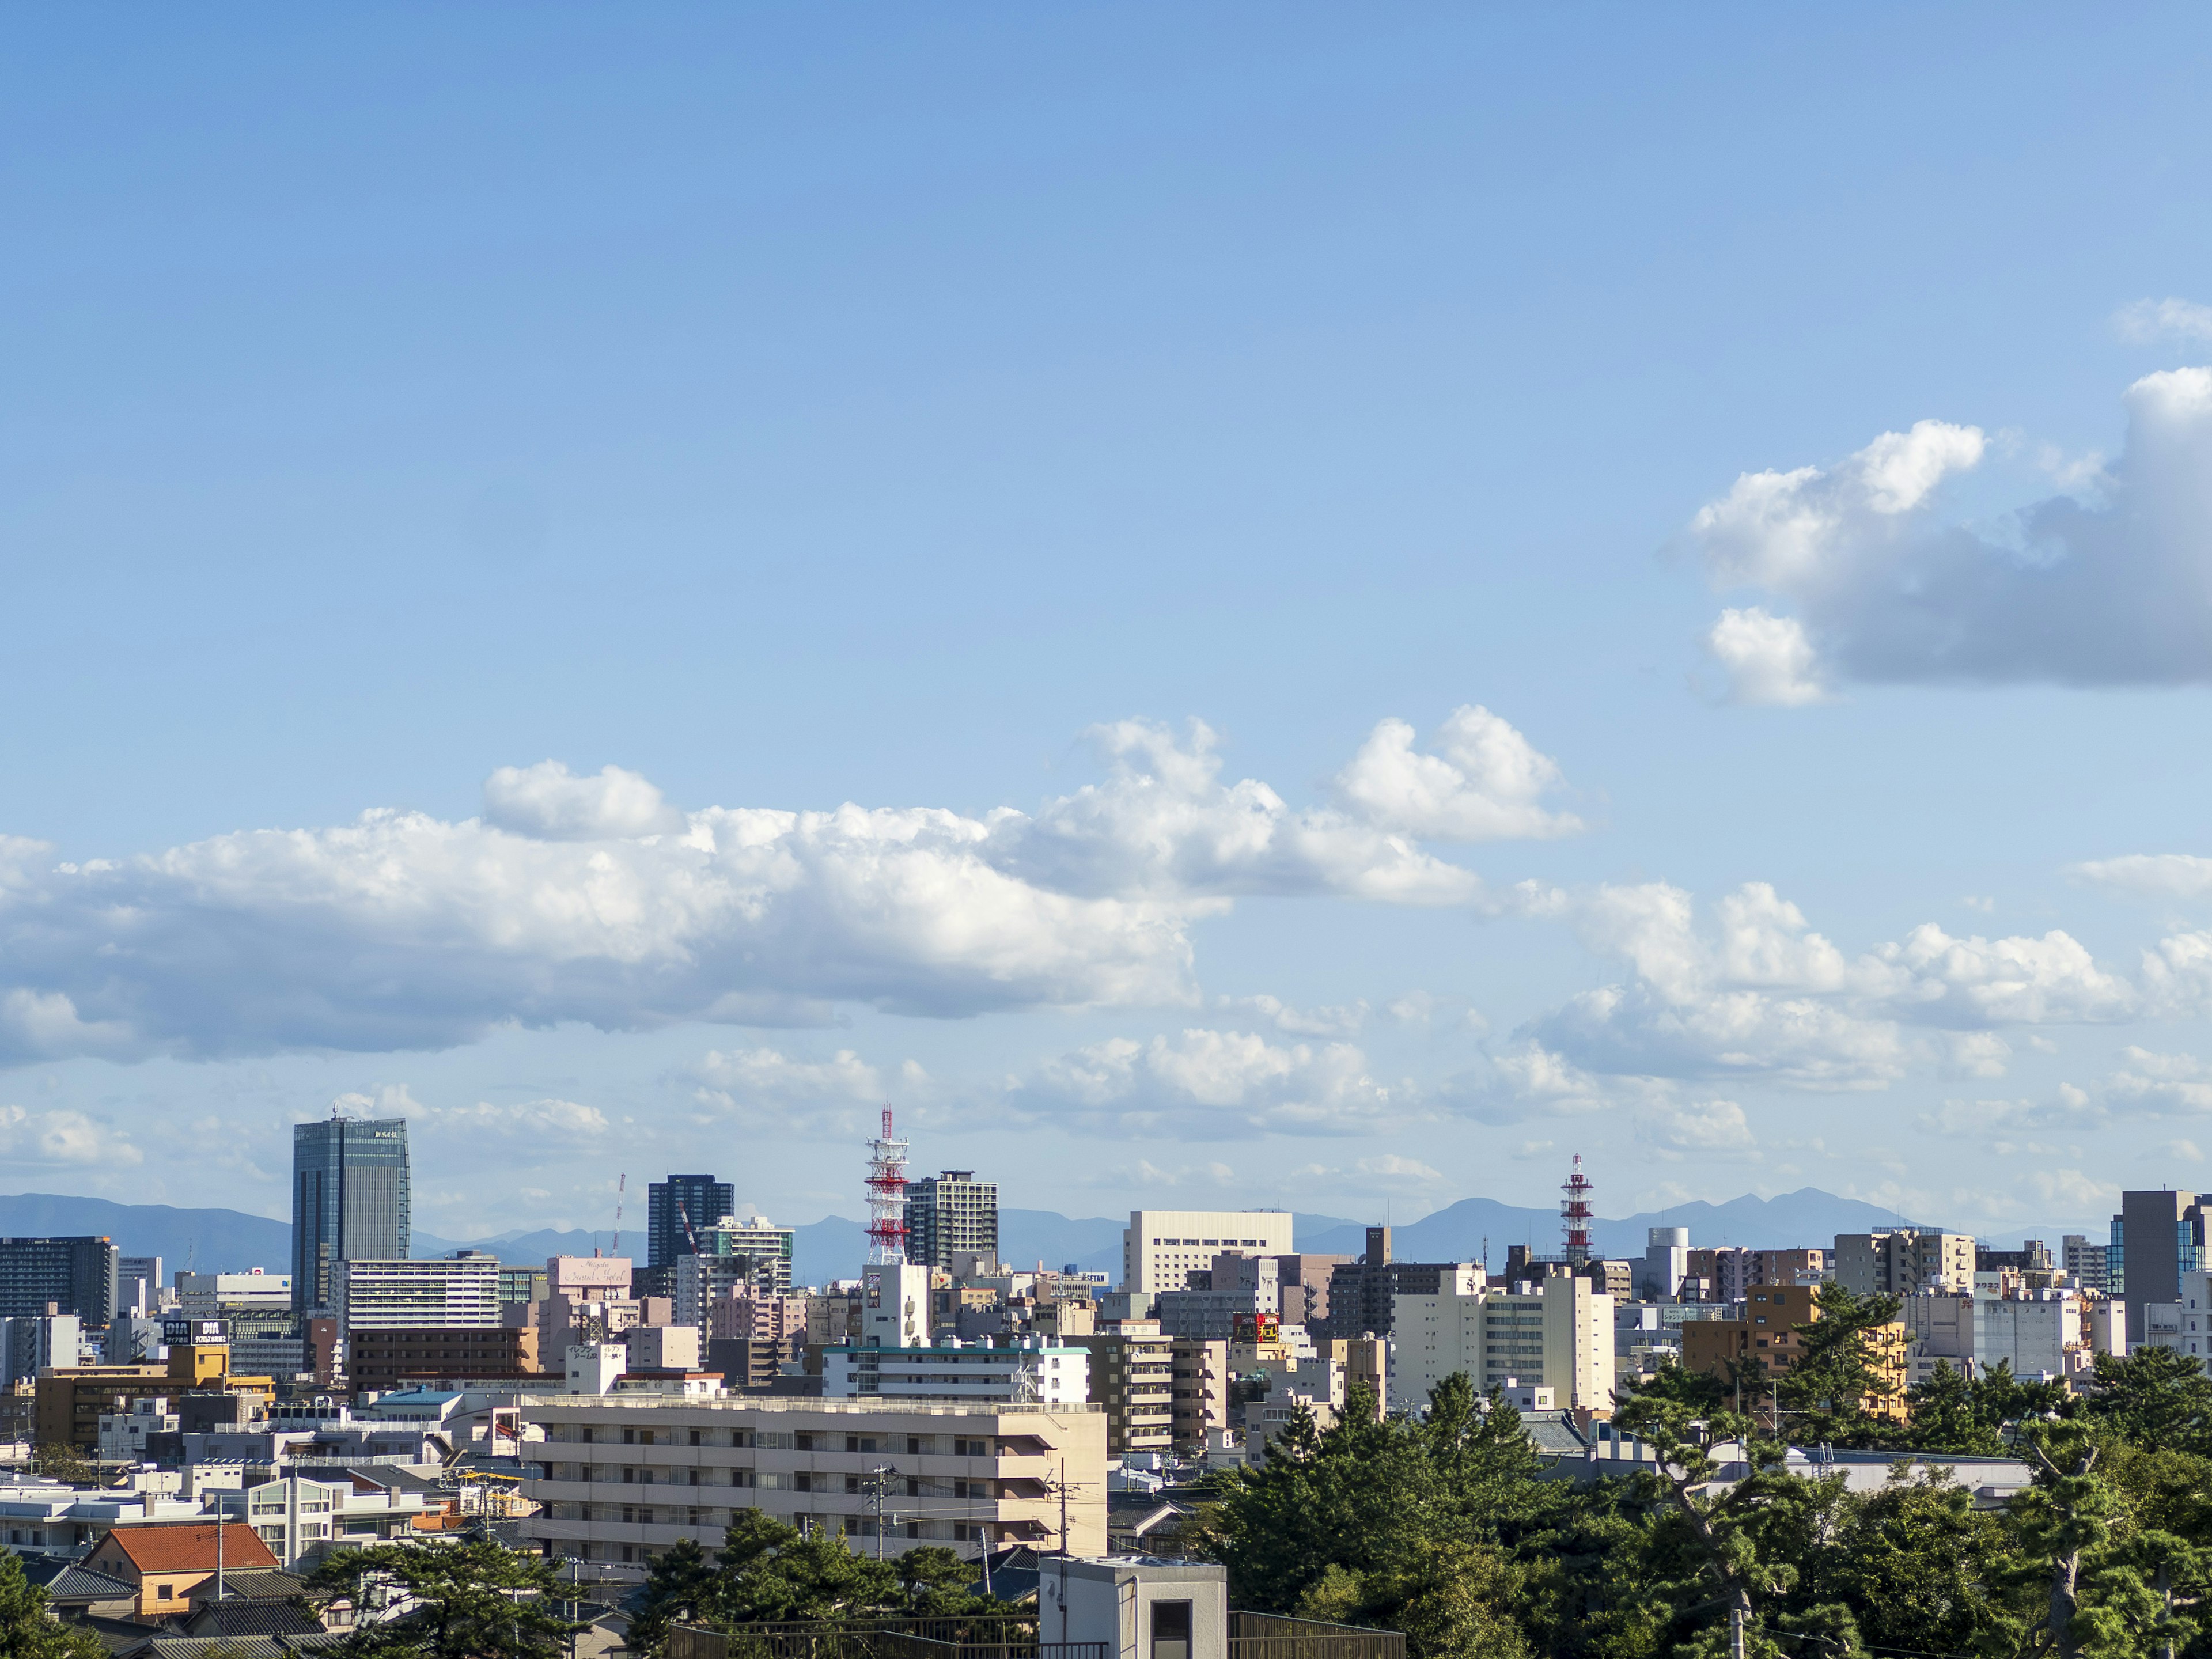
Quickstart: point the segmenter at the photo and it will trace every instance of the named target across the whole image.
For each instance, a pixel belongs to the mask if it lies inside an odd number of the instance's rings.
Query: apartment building
[[[1975,1242],[1971,1235],[1911,1228],[1893,1228],[1861,1234],[1837,1235],[1832,1261],[1832,1277],[1842,1287],[1857,1295],[1907,1295],[1927,1291],[1971,1291],[1973,1285]]]
[[[737,1398],[659,1399],[618,1395],[525,1396],[520,1413],[546,1437],[526,1444],[524,1494],[541,1509],[521,1523],[524,1537],[552,1559],[641,1564],[684,1538],[714,1550],[737,1512],[751,1508],[806,1531],[826,1529],[856,1540],[880,1538],[887,1553],[932,1543],[961,1551],[1021,1543],[1094,1557],[1106,1551],[1105,1413],[1096,1406]],[[1060,1531],[1064,1486],[1067,1533]]]
[[[2002,1364],[2018,1378],[2063,1377],[2086,1363],[2089,1333],[2083,1297],[2071,1290],[2019,1290],[2009,1294],[1931,1292],[1904,1297],[1901,1310],[1905,1335],[1908,1383],[1924,1382],[1942,1363],[1966,1376],[1986,1372]]]
[[[1231,1379],[1226,1341],[1176,1340],[1170,1343],[1171,1444],[1176,1456],[1196,1456],[1205,1452],[1209,1432],[1230,1427],[1229,1389]]]
[[[2063,1235],[2058,1264],[2079,1289],[2102,1295],[2109,1290],[2108,1261],[2109,1244],[2092,1242],[2084,1235]]]
[[[118,1308],[119,1250],[106,1235],[0,1238],[0,1317],[35,1316],[51,1310],[77,1315],[88,1328],[106,1326]]]
[[[1777,1376],[1804,1350],[1806,1340],[1796,1329],[1821,1317],[1814,1285],[1772,1285],[1753,1289],[1745,1299],[1742,1318],[1701,1321],[1682,1325],[1682,1363],[1688,1370],[1729,1379],[1741,1374]],[[1903,1393],[1907,1382],[1906,1328],[1901,1321],[1867,1333],[1867,1358],[1888,1382],[1883,1400],[1864,1401],[1869,1410],[1900,1419],[1905,1411]]]
[[[1292,1217],[1288,1212],[1253,1210],[1224,1212],[1133,1211],[1123,1235],[1122,1289],[1146,1292],[1183,1290],[1191,1270],[1209,1268],[1215,1255],[1232,1250],[1260,1255],[1292,1255]]]
[[[838,1346],[822,1350],[824,1397],[837,1399],[864,1398],[977,1401],[986,1402],[1027,1401],[1054,1405],[1090,1400],[1090,1355],[1081,1347],[1049,1345],[1034,1337],[1015,1346],[961,1344],[956,1338],[930,1346]]]
[[[178,1315],[194,1319],[227,1319],[241,1315],[289,1316],[293,1309],[292,1284],[289,1275],[264,1273],[258,1270],[241,1273],[207,1273],[180,1270],[174,1278]]]
[[[1420,1410],[1435,1386],[1454,1373],[1466,1373],[1480,1393],[1513,1382],[1553,1389],[1564,1406],[1610,1413],[1615,1382],[1613,1300],[1580,1275],[1559,1273],[1510,1285],[1492,1285],[1480,1267],[1458,1267],[1434,1294],[1413,1293],[1398,1297],[1393,1313],[1395,1336],[1387,1399],[1392,1409]]]
[[[341,1261],[335,1270],[340,1318],[349,1334],[368,1329],[497,1328],[502,1324],[499,1258],[488,1253],[464,1252],[451,1259],[362,1259]]]
[[[1109,1455],[1117,1457],[1146,1453],[1169,1454],[1174,1447],[1176,1343],[1159,1322],[1131,1320],[1108,1324],[1086,1335],[1066,1339],[1090,1354],[1090,1398],[1105,1408]]]
[[[975,1181],[973,1170],[949,1170],[911,1182],[908,1189],[905,1215],[908,1260],[935,1269],[953,1272],[956,1256],[970,1255],[995,1261],[1000,1244],[998,1190],[995,1182]]]

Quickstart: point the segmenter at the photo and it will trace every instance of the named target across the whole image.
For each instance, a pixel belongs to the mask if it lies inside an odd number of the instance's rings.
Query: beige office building
[[[635,1395],[526,1395],[520,1402],[524,1420],[543,1426],[544,1442],[527,1443],[524,1494],[541,1508],[521,1524],[525,1539],[556,1559],[641,1564],[684,1538],[715,1550],[737,1511],[753,1508],[805,1530],[831,1529],[857,1541],[881,1537],[890,1551],[933,1543],[969,1555],[982,1546],[1021,1543],[1060,1547],[1060,1481],[1066,1482],[1066,1547],[1079,1557],[1106,1551],[1106,1415],[1099,1407]]]
[[[1480,1267],[1460,1267],[1443,1277],[1435,1295],[1402,1294],[1395,1297],[1388,1405],[1394,1410],[1422,1408],[1437,1383],[1455,1372],[1467,1372],[1478,1392],[1514,1384],[1552,1389],[1559,1406],[1610,1413],[1616,1381],[1613,1297],[1596,1291],[1584,1277],[1559,1273],[1516,1287],[1489,1283]]]
[[[1214,1256],[1225,1251],[1270,1255],[1292,1253],[1292,1216],[1289,1212],[1254,1210],[1223,1212],[1133,1211],[1124,1233],[1123,1290],[1149,1292],[1184,1290],[1189,1271],[1211,1268]]]

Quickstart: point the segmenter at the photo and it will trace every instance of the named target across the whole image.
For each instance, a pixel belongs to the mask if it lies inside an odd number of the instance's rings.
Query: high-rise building
[[[120,1252],[109,1237],[101,1235],[30,1238],[0,1238],[0,1318],[45,1315],[51,1303],[58,1312],[77,1315],[88,1327],[106,1326],[118,1311]]]
[[[1494,1387],[1539,1387],[1554,1389],[1560,1407],[1610,1409],[1616,1380],[1613,1298],[1578,1274],[1559,1273],[1516,1285],[1491,1285],[1480,1267],[1465,1264],[1431,1291],[1399,1295],[1395,1302],[1389,1403],[1393,1409],[1419,1409],[1438,1383],[1455,1372],[1467,1373],[1480,1393]]]
[[[2144,1310],[2154,1304],[2169,1307],[2181,1302],[2183,1277],[2206,1268],[2206,1202],[2193,1192],[2172,1189],[2123,1193],[2123,1209],[2114,1225],[2115,1242],[2122,1246],[2124,1267],[2108,1249],[2108,1273],[2112,1293],[2124,1297],[2128,1338],[2130,1348],[2150,1340]]]
[[[2062,1267],[2080,1289],[2104,1293],[2110,1288],[2107,1270],[2109,1244],[2091,1243],[2085,1235],[2064,1235],[2062,1238]]]
[[[1828,1268],[1841,1287],[1856,1295],[1906,1295],[1929,1291],[1971,1291],[1973,1284],[1975,1240],[1969,1235],[1926,1229],[1899,1227],[1875,1230],[1869,1233],[1837,1235]]]
[[[162,1303],[162,1260],[160,1256],[124,1255],[118,1261],[118,1312],[132,1312],[143,1317],[158,1313]]]
[[[331,1119],[295,1124],[294,1153],[292,1296],[295,1311],[332,1307],[337,1295],[337,1265],[351,1260],[404,1261],[411,1254],[410,1170],[405,1120],[351,1120],[335,1114]]]
[[[354,1258],[342,1264],[334,1293],[348,1333],[366,1329],[455,1329],[502,1327],[499,1258],[489,1254],[465,1250],[451,1258],[431,1260]]]
[[[950,1271],[955,1253],[974,1253],[996,1261],[999,1244],[999,1212],[996,1182],[978,1182],[970,1170],[947,1170],[908,1184],[906,1203],[907,1260],[924,1266]]]
[[[691,1237],[703,1232],[735,1211],[734,1184],[717,1181],[713,1175],[671,1175],[664,1181],[649,1184],[648,1193],[647,1238],[649,1268],[670,1266],[684,1255],[696,1253]]]

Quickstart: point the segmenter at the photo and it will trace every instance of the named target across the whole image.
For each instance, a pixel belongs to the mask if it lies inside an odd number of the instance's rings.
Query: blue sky
[[[1812,1183],[1994,1232],[2093,1223],[2120,1187],[2200,1180],[2212,1094],[2202,750],[2212,415],[2204,18],[2187,10],[1579,10],[508,8],[18,17],[0,60],[0,566],[9,601],[0,698],[0,1112],[11,1186],[282,1211],[285,1123],[346,1096],[398,1106],[417,1121],[422,1224],[443,1234],[603,1218],[614,1172],[714,1168],[782,1219],[858,1211],[858,1133],[876,1102],[899,1107],[923,1163],[994,1172],[1010,1201],[1078,1212],[1201,1200],[1405,1217],[1471,1192],[1535,1202],[1581,1149],[1608,1210]]]

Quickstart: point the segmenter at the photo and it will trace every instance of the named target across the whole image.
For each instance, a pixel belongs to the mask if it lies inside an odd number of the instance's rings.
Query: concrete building
[[[419,1489],[314,1479],[294,1472],[230,1490],[213,1489],[207,1494],[212,1510],[227,1523],[245,1523],[285,1570],[309,1564],[337,1547],[358,1547],[412,1538],[417,1520],[434,1512]]]
[[[1170,1344],[1171,1416],[1171,1448],[1178,1456],[1196,1456],[1203,1454],[1210,1432],[1230,1428],[1229,1392],[1231,1382],[1227,1342],[1176,1340]]]
[[[955,1255],[971,1254],[996,1260],[1000,1243],[998,1194],[995,1182],[975,1181],[973,1170],[948,1170],[909,1183],[905,1212],[907,1260],[939,1270],[952,1272]]]
[[[356,1327],[349,1338],[349,1376],[357,1389],[382,1391],[395,1389],[406,1378],[501,1378],[537,1374],[540,1370],[538,1329],[474,1325],[459,1327]]]
[[[1683,1364],[1689,1370],[1728,1379],[1741,1374],[1754,1379],[1778,1376],[1802,1352],[1806,1339],[1796,1329],[1821,1317],[1814,1285],[1771,1285],[1751,1291],[1737,1319],[1700,1321],[1682,1325]],[[1867,1333],[1866,1358],[1888,1384],[1881,1396],[1864,1402],[1869,1412],[1899,1419],[1905,1415],[1904,1390],[1907,1382],[1905,1325],[1901,1321]]]
[[[1106,1412],[1108,1455],[1114,1457],[1171,1453],[1175,1443],[1175,1353],[1177,1345],[1158,1321],[1124,1321],[1096,1328],[1091,1334],[1066,1340],[1089,1352],[1089,1397]]]
[[[921,1349],[929,1346],[930,1269],[916,1263],[868,1263],[861,1273],[857,1346],[863,1347]]]
[[[257,1269],[240,1273],[212,1273],[179,1271],[174,1284],[179,1316],[194,1319],[228,1319],[240,1314],[289,1315],[293,1309],[293,1283],[289,1275],[269,1274]]]
[[[728,1215],[698,1231],[699,1255],[713,1258],[749,1258],[756,1263],[755,1282],[764,1292],[786,1295],[792,1288],[791,1266],[794,1245],[793,1229],[778,1226],[756,1212],[741,1217]]]
[[[1269,1255],[1294,1253],[1291,1214],[1280,1211],[1249,1210],[1219,1212],[1176,1211],[1133,1211],[1123,1235],[1122,1289],[1146,1292],[1182,1290],[1191,1270],[1209,1268],[1213,1256],[1229,1249]]]
[[[36,1377],[43,1370],[78,1367],[86,1362],[85,1323],[77,1315],[55,1312],[0,1319],[0,1367],[4,1367],[6,1383]],[[116,1364],[134,1363],[119,1355]]]
[[[2103,1242],[2093,1243],[2084,1235],[2063,1235],[2058,1264],[2080,1290],[2103,1294],[2109,1290],[2107,1263],[2109,1245]]]
[[[1676,1297],[1683,1280],[1689,1274],[1690,1233],[1686,1227],[1651,1227],[1647,1229],[1647,1245],[1633,1293],[1640,1300],[1653,1303],[1671,1302]]]
[[[163,1258],[155,1255],[118,1255],[117,1312],[143,1317],[159,1316],[170,1299],[162,1279]]]
[[[647,1266],[656,1268],[670,1266],[684,1255],[697,1253],[691,1237],[736,1212],[735,1186],[708,1175],[673,1175],[648,1187]]]
[[[317,1311],[337,1305],[341,1264],[354,1260],[391,1261],[407,1258],[411,1249],[411,1195],[405,1120],[353,1120],[334,1114],[330,1119],[295,1125],[293,1172],[292,1281],[295,1312]]]
[[[1090,1398],[1090,1354],[1082,1347],[1049,1345],[1034,1337],[1012,1346],[964,1344],[954,1339],[921,1347],[837,1347],[823,1350],[823,1398],[1048,1403],[1087,1402]]]
[[[2123,1212],[2115,1219],[2116,1243],[2120,1247],[2117,1261],[2108,1246],[2107,1271],[2114,1292],[2124,1299],[2130,1344],[2134,1346],[2150,1340],[2143,1310],[2151,1306],[2170,1307],[2183,1300],[2182,1282],[2185,1276],[2205,1268],[2205,1207],[2194,1192],[2161,1189],[2122,1193]]]
[[[635,1327],[625,1334],[624,1341],[629,1371],[694,1371],[699,1370],[704,1352],[701,1330],[688,1325]]]
[[[541,1509],[520,1524],[526,1541],[556,1559],[641,1564],[684,1538],[714,1550],[738,1510],[755,1508],[802,1530],[826,1529],[859,1541],[880,1536],[888,1553],[933,1543],[967,1553],[977,1545],[1061,1546],[1060,1482],[1066,1483],[1065,1547],[1079,1557],[1106,1548],[1105,1414],[1085,1401],[1055,1406],[729,1397],[665,1401],[617,1395],[547,1396],[522,1401],[522,1417],[545,1437],[526,1444],[524,1494]]]
[[[2016,1378],[2063,1377],[2083,1369],[2089,1349],[2084,1300],[2076,1291],[2040,1289],[2001,1296],[1986,1293],[1926,1292],[1903,1298],[1901,1310],[1906,1345],[1907,1383],[1924,1382],[1942,1363],[1967,1376],[1986,1373],[2002,1363]]]
[[[1279,1322],[1281,1304],[1278,1260],[1273,1256],[1217,1255],[1202,1272],[1204,1287],[1158,1291],[1154,1301],[1155,1316],[1161,1330],[1170,1339],[1230,1341],[1265,1317]],[[1188,1280],[1194,1287],[1200,1283],[1200,1273],[1192,1273]]]
[[[1908,1295],[1928,1291],[1970,1291],[1973,1285],[1975,1243],[1972,1235],[1903,1227],[1836,1236],[1832,1274],[1840,1286],[1857,1295]]]
[[[337,1307],[350,1341],[360,1332],[372,1329],[495,1328],[502,1325],[498,1257],[486,1252],[463,1252],[454,1257],[433,1260],[349,1259],[340,1262],[334,1274]]]
[[[2166,1347],[2195,1361],[2202,1370],[2212,1371],[2212,1272],[2199,1268],[2182,1275],[2179,1287],[2181,1294],[2174,1304],[2146,1308],[2145,1336],[2141,1346]]]
[[[1401,1295],[1395,1310],[1389,1404],[1394,1409],[1420,1410],[1436,1385],[1455,1372],[1467,1373],[1479,1393],[1515,1379],[1522,1386],[1552,1387],[1565,1406],[1611,1413],[1616,1377],[1613,1300],[1578,1275],[1559,1274],[1513,1285],[1492,1285],[1480,1267],[1461,1267],[1435,1293]]]
[[[64,1237],[0,1238],[0,1317],[34,1316],[52,1311],[76,1315],[88,1328],[105,1327],[118,1309],[119,1250],[106,1236]]]
[[[1125,1659],[1229,1659],[1228,1570],[1218,1565],[1161,1562],[1117,1556],[1105,1559],[1055,1564],[1039,1576],[1040,1632],[1051,1631],[1049,1640],[1093,1644],[1091,1650]]]

